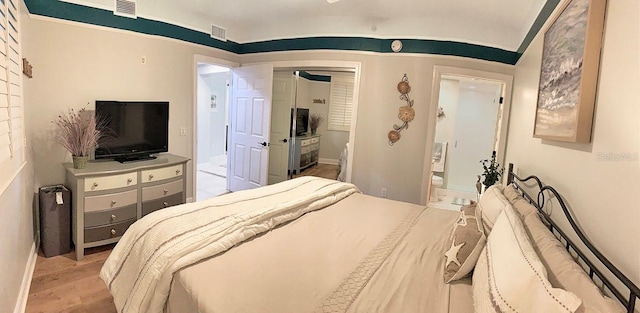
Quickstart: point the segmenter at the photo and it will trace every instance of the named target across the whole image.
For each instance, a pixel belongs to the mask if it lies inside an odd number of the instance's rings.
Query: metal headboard
[[[636,299],[640,297],[640,289],[622,273],[589,241],[576,223],[560,195],[553,187],[544,185],[538,177],[532,175],[525,178],[521,178],[516,175],[513,170],[513,164],[509,163],[507,180],[507,184],[513,184],[516,188],[532,205],[536,207],[540,214],[544,219],[552,233],[556,233],[560,235],[561,239],[565,241],[565,246],[568,251],[572,250],[577,254],[578,260],[582,260],[589,268],[588,272],[591,279],[593,280],[595,275],[606,287],[623,305],[627,310],[628,313],[634,313]],[[545,195],[544,191],[548,191],[557,201],[574,231],[582,242],[592,253],[620,283],[624,284],[629,291],[629,297],[625,298],[620,290],[614,286],[611,282],[586,256],[569,238],[557,225],[543,209],[545,202]],[[523,184],[534,180],[537,185],[538,192],[535,201],[519,183]]]

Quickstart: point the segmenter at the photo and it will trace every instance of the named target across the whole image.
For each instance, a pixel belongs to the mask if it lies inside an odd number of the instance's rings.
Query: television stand
[[[156,159],[157,157],[149,154],[146,154],[142,155],[133,155],[125,156],[114,158],[114,160],[121,163],[125,163],[141,161],[150,160]]]

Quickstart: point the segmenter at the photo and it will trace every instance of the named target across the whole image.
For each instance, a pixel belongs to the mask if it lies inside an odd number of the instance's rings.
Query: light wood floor
[[[85,258],[79,262],[75,261],[75,255],[73,251],[68,254],[47,258],[40,253],[37,259],[28,298],[26,313],[72,312],[111,313],[117,312],[114,305],[113,300],[104,283],[99,276],[100,269],[111,252],[114,244],[85,250]]]
[[[313,176],[326,178],[331,179],[337,179],[339,173],[339,169],[338,165],[322,164],[317,164],[306,169],[302,171],[298,174],[294,175],[294,177],[307,176]]]
[[[45,258],[42,254],[38,255],[27,302],[26,313],[65,313],[69,312],[112,313],[116,312],[113,300],[104,283],[99,276],[99,272],[110,253],[114,244],[85,250],[85,259],[75,262],[75,252],[55,257]],[[305,176],[315,176],[333,179],[338,177],[339,169],[337,165],[320,164],[308,168],[294,177]]]

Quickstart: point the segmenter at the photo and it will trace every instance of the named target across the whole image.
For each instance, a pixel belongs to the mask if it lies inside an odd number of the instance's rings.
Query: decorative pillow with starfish
[[[447,245],[448,249],[445,253],[445,264],[444,277],[446,284],[465,277],[471,273],[476,263],[481,251],[484,247],[486,243],[486,237],[483,232],[481,220],[479,216],[479,210],[476,210],[476,203],[462,207],[460,216],[455,222]]]

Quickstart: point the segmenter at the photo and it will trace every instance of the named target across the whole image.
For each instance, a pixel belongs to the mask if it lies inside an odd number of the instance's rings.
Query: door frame
[[[361,62],[326,60],[294,60],[290,61],[282,61],[260,62],[241,64],[244,65],[255,65],[267,63],[273,64],[274,71],[279,70],[286,70],[290,69],[295,70],[309,70],[318,68],[319,70],[336,69],[334,68],[343,69],[347,68],[354,70],[354,89],[353,106],[349,137],[349,142],[347,162],[346,182],[352,182],[353,159],[355,148],[356,128],[359,99],[359,95],[361,76]]]
[[[196,200],[197,188],[197,132],[198,127],[197,120],[197,107],[198,103],[197,94],[198,82],[197,78],[198,74],[198,63],[205,63],[230,68],[231,70],[240,66],[239,63],[229,61],[204,55],[194,54],[194,57],[192,73],[193,86],[192,91],[192,113],[191,144],[192,157],[191,170],[193,186],[192,191],[192,197],[188,198],[186,202],[193,202]],[[227,110],[226,115],[229,116],[229,111]],[[228,190],[228,178],[226,184]]]
[[[433,73],[433,82],[431,90],[431,107],[429,114],[428,121],[434,121],[428,125],[428,133],[424,156],[422,179],[420,202],[421,205],[427,205],[428,194],[428,190],[430,186],[431,174],[432,151],[435,138],[436,125],[437,121],[437,113],[439,105],[440,87],[440,82],[443,76],[449,75],[483,79],[498,82],[504,84],[504,89],[501,96],[505,98],[502,107],[500,126],[500,135],[498,139],[497,161],[504,166],[506,146],[507,133],[509,121],[513,84],[513,75],[463,68],[439,65],[435,65]]]

